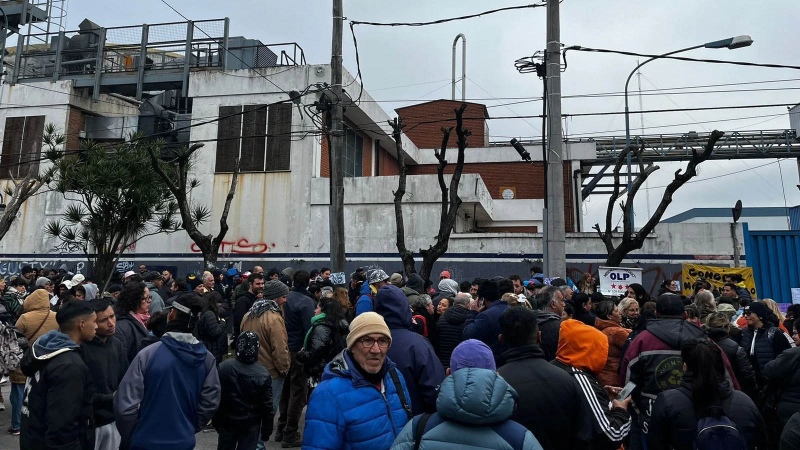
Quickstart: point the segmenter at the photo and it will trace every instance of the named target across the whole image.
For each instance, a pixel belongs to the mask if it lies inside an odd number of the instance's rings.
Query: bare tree
[[[4,193],[7,197],[7,202],[5,210],[0,216],[0,241],[7,234],[22,206],[28,199],[39,193],[41,188],[47,185],[54,175],[55,167],[51,166],[41,172],[38,164],[33,164],[29,162],[26,174],[22,179],[17,179],[12,176],[9,185],[4,189]],[[43,142],[46,146],[43,159],[55,161],[62,156],[61,148],[66,141],[64,135],[57,133],[55,125],[47,124],[43,137]],[[35,157],[39,157],[38,153]]]
[[[659,222],[673,199],[674,193],[686,183],[697,175],[696,169],[698,165],[709,159],[717,141],[724,136],[724,132],[714,130],[710,135],[702,153],[694,152],[684,172],[680,168],[674,173],[674,178],[665,189],[660,202],[653,214],[638,231],[633,230],[631,219],[635,196],[651,174],[658,170],[659,166],[651,166],[645,167],[642,157],[644,149],[643,144],[638,150],[628,147],[620,154],[614,169],[614,189],[608,203],[605,226],[605,231],[602,231],[599,224],[595,224],[593,228],[597,231],[605,245],[609,256],[606,261],[607,266],[619,266],[625,257],[632,251],[642,248],[645,240]],[[626,193],[621,192],[620,170],[625,162],[629,151],[637,161],[639,172],[627,194],[627,199],[619,203],[623,216],[623,230],[621,239],[613,236],[612,217],[617,199]]]
[[[209,268],[215,266],[218,259],[219,250],[229,228],[227,220],[233,198],[236,191],[240,166],[239,157],[235,161],[231,182],[219,222],[220,226],[219,231],[215,237],[210,234],[204,234],[197,228],[211,217],[211,208],[193,203],[190,199],[191,191],[200,185],[199,180],[190,177],[192,157],[195,152],[204,146],[204,144],[194,144],[176,152],[173,159],[169,161],[164,161],[156,154],[156,150],[160,150],[161,146],[148,146],[148,151],[153,169],[165,184],[175,199],[181,218],[180,226],[185,230],[201,251],[204,262],[204,268]]]
[[[447,147],[453,128],[442,128],[443,135],[441,149],[434,149],[434,153],[438,162],[437,169],[437,176],[441,194],[441,211],[439,227],[435,243],[426,249],[420,249],[419,252],[422,256],[422,263],[419,274],[424,280],[428,278],[435,263],[448,249],[450,235],[456,223],[458,210],[462,203],[461,199],[458,195],[458,189],[464,165],[464,151],[468,145],[467,138],[471,135],[470,131],[463,126],[463,113],[468,105],[462,104],[459,108],[454,110],[456,118],[456,125],[455,129],[458,142],[457,157],[455,168],[448,187],[444,175],[448,162],[446,158]],[[394,204],[397,230],[396,245],[407,274],[416,273],[414,254],[406,247],[404,220],[402,212],[402,200],[406,193],[407,168],[402,143],[402,130],[404,126],[402,118],[388,121],[393,131],[400,172],[398,189],[394,193]]]

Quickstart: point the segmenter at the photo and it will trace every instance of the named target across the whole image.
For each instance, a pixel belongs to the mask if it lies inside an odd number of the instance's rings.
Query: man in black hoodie
[[[119,385],[128,367],[128,363],[125,351],[120,341],[114,337],[116,329],[116,319],[114,310],[110,302],[103,298],[96,298],[87,303],[96,314],[97,330],[93,340],[81,343],[82,357],[91,374],[94,383],[95,395],[93,400],[96,449],[114,449],[119,447],[121,439],[114,422],[113,399]]]
[[[56,317],[61,331],[50,331],[42,336],[26,351],[21,364],[22,372],[28,377],[23,401],[20,446],[20,450],[35,450],[55,448],[63,450],[84,450],[94,448],[94,429],[92,417],[93,386],[89,370],[79,355],[79,343],[91,341],[95,337],[96,315],[87,302],[74,301],[63,304]]]
[[[296,358],[297,353],[302,349],[305,337],[311,327],[311,322],[316,306],[316,300],[307,290],[310,280],[310,274],[303,269],[294,273],[292,283],[292,288],[289,293],[284,308],[284,314],[291,361],[290,369],[283,386],[282,392],[273,395],[280,395],[280,415],[278,420],[276,436],[282,437],[282,444],[283,448],[300,447],[302,443],[302,437],[299,433],[299,423],[308,395],[308,380],[302,366]]]
[[[506,362],[497,372],[516,390],[519,396],[518,406],[511,418],[529,429],[537,439],[544,450],[568,450],[587,447],[592,438],[591,418],[576,381],[567,373],[549,363],[539,345],[541,334],[538,329],[537,314],[533,311],[523,307],[514,307],[507,310],[501,315],[499,320],[502,333],[499,338],[510,348],[503,355]]]

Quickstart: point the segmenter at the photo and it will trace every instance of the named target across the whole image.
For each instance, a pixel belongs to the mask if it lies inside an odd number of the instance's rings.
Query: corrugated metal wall
[[[796,206],[788,208],[788,214],[790,221],[790,230],[800,230],[800,206]]]
[[[745,251],[747,265],[753,268],[757,291],[760,298],[771,298],[780,303],[791,303],[791,288],[800,288],[800,231],[750,231],[745,223],[743,226],[745,241]]]

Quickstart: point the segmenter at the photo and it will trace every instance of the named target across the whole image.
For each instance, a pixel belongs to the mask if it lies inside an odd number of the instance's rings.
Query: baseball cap
[[[172,305],[164,308],[165,309],[169,309],[173,308],[186,314],[190,314],[193,312],[199,312],[202,308],[202,300],[196,293],[186,293],[181,295],[173,301]]]
[[[451,276],[450,272],[445,270],[441,272],[439,277],[440,279],[445,278],[451,278]]]
[[[147,273],[144,279],[145,281],[149,282],[160,279],[163,280],[163,277],[159,272],[153,271]]]
[[[685,309],[683,302],[679,296],[674,294],[663,294],[656,300],[656,311],[659,315],[672,316],[683,316]]]
[[[123,279],[127,278],[131,276],[136,275],[136,272],[132,271],[128,270],[130,271],[125,272],[123,276]]]

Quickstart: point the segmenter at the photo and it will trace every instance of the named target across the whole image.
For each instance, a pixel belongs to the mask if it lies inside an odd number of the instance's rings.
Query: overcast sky
[[[545,7],[493,14],[485,17],[426,27],[356,27],[365,88],[392,115],[394,108],[437,98],[450,98],[451,45],[458,32],[467,35],[467,98],[488,105],[491,117],[541,114],[541,101],[502,106],[517,97],[532,98],[541,96],[541,81],[533,74],[521,75],[514,69],[514,60],[545,48]],[[561,42],[570,45],[658,54],[740,34],[750,34],[755,42],[751,47],[734,50],[694,50],[685,56],[795,65],[800,65],[800,3],[796,0],[743,1],[739,0],[674,0],[670,1],[636,0],[564,0],[561,6]],[[649,63],[642,71],[641,90],[761,81],[788,81],[720,87],[704,87],[656,95],[642,95],[643,110],[783,103],[800,103],[800,71],[662,60]],[[230,17],[232,36],[241,35],[268,43],[295,41],[303,47],[309,63],[329,63],[331,43],[331,2],[327,0],[234,0],[226,2],[199,0],[167,0],[175,9],[194,20]],[[713,178],[686,186],[677,195],[665,218],[694,207],[730,207],[740,198],[746,206],[779,206],[800,204],[797,161],[762,160],[709,162],[701,166],[697,180]],[[790,127],[785,107],[665,113],[631,117],[635,134],[642,125],[646,134],[697,132],[707,131],[782,130]],[[350,20],[390,22],[433,20],[476,13],[489,9],[532,3],[518,0],[406,0],[398,3],[381,0],[344,0],[345,16]],[[570,51],[568,70],[563,74],[562,95],[622,92],[627,75],[637,64],[634,57]],[[159,0],[70,0],[65,28],[74,30],[84,17],[107,27],[183,20]],[[570,138],[625,135],[623,115],[566,118],[566,135]],[[488,122],[492,141],[541,136],[541,119],[502,119]],[[563,114],[622,111],[624,103],[621,95],[563,100]],[[669,162],[651,177],[648,188],[650,209],[655,207],[678,165]],[[607,199],[597,195],[584,204],[584,223],[592,224],[604,218]],[[355,54],[349,27],[345,26],[344,53],[345,68],[355,75]],[[640,195],[636,207],[640,218],[648,209],[646,196]],[[701,94],[696,91],[754,89],[750,92]],[[639,95],[631,95],[631,110],[639,110]],[[634,78],[630,91],[639,89]]]

